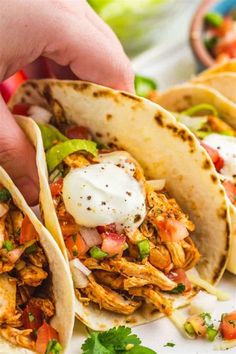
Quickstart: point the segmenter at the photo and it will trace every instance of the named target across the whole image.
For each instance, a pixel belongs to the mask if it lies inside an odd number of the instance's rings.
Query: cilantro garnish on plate
[[[90,332],[89,336],[86,340],[82,346],[82,354],[157,354],[156,352],[146,347],[140,345],[141,341],[136,335],[132,333],[130,328],[123,326],[116,327],[104,332],[98,332],[94,331]]]

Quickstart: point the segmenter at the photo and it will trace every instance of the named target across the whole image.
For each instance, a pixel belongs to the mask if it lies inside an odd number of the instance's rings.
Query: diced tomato
[[[233,182],[229,181],[230,180],[225,180],[223,183],[224,188],[225,186],[226,193],[231,202],[234,204],[236,203],[236,187]]]
[[[61,194],[63,186],[63,178],[59,178],[58,180],[50,184],[50,188],[52,197],[55,197]]]
[[[201,141],[201,144],[207,152],[214,164],[217,171],[219,171],[223,168],[224,164],[224,160],[220,155],[218,151],[218,150],[213,148]]]
[[[62,221],[64,222],[60,222],[60,224],[62,232],[64,238],[68,238],[66,237],[73,235],[77,233],[79,229],[78,225],[74,222],[69,223],[71,222]]]
[[[115,223],[114,223],[107,225],[99,226],[96,228],[99,233],[101,234],[107,232],[116,233],[116,227]]]
[[[23,244],[27,242],[32,240],[37,239],[38,235],[38,234],[30,220],[28,216],[26,215],[23,220],[21,228],[20,236],[19,240],[20,244]]]
[[[184,270],[180,268],[173,270],[168,274],[168,278],[172,280],[178,284],[183,284],[185,287],[185,291],[190,291],[192,287],[191,283],[187,277],[187,276]]]
[[[115,233],[109,232],[107,232],[103,234],[102,235],[103,240],[101,248],[102,250],[103,251],[107,253],[111,256],[118,254],[122,254],[123,252],[126,239],[127,238],[123,235]]]
[[[179,221],[177,220],[168,219],[166,220],[159,220],[157,223],[160,238],[162,242],[174,242],[182,240],[188,236],[189,234],[187,229],[185,225]]]
[[[82,126],[78,126],[74,125],[69,127],[65,130],[65,134],[68,138],[73,139],[84,139],[91,140],[92,138],[91,132],[90,132],[88,128]]]
[[[224,18],[222,24],[218,27],[212,27],[210,30],[210,31],[214,36],[219,37],[223,37],[229,32],[233,29],[234,22],[232,18],[227,16],[225,17]]]
[[[27,305],[23,312],[22,317],[23,325],[25,329],[33,329],[31,330],[38,329],[42,326],[44,317],[43,311],[39,308],[35,306],[29,305]]]
[[[45,354],[48,344],[49,341],[53,339],[57,340],[58,342],[59,338],[58,333],[55,329],[45,322],[44,322],[42,326],[38,329],[37,335],[36,346],[36,352],[40,354]]]
[[[236,339],[236,311],[233,312],[222,316],[222,318],[220,326],[220,331],[224,339],[230,340],[235,339]]]
[[[234,41],[223,41],[219,43],[215,46],[214,53],[218,58],[221,54],[227,55],[230,58],[235,58],[236,56],[236,40],[232,40]]]
[[[30,105],[25,103],[21,103],[14,105],[14,106],[12,110],[13,115],[14,114],[26,116],[28,115],[28,110],[29,112]]]
[[[7,103],[13,93],[15,92],[19,85],[27,79],[27,78],[24,72],[23,71],[19,71],[17,72],[1,83],[0,84],[0,92],[5,100]]]
[[[85,255],[89,248],[82,237],[78,232],[77,234],[68,237],[65,241],[66,246],[70,254],[71,258],[80,257]]]

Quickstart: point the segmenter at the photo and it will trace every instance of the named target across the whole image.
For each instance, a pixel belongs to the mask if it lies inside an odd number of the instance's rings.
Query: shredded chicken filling
[[[192,240],[189,236],[179,240],[164,240],[160,235],[160,224],[167,221],[176,222],[186,229],[186,233],[194,231],[195,226],[183,212],[174,199],[170,198],[165,190],[157,192],[146,184],[146,201],[147,211],[146,218],[139,228],[134,232],[125,232],[127,249],[117,255],[100,259],[96,259],[90,256],[89,252],[77,255],[86,267],[93,271],[86,287],[76,289],[77,296],[86,306],[91,302],[96,303],[99,307],[113,312],[130,315],[145,303],[151,304],[161,312],[170,315],[172,311],[172,302],[167,294],[177,287],[179,283],[169,276],[170,272],[175,272],[176,269],[187,270],[193,267],[199,259],[200,255]],[[65,241],[68,236],[79,234],[79,227],[70,214],[66,211],[61,193],[52,197]],[[97,159],[86,158],[86,153],[82,155],[78,152],[71,155],[64,160],[61,167],[65,175],[70,168],[87,166],[92,163],[97,163]],[[149,240],[150,253],[141,259],[138,245],[139,241]],[[135,175],[138,180],[144,180],[142,172],[138,167]]]
[[[46,255],[41,247],[35,230],[31,230],[31,236],[29,232],[29,228],[33,227],[29,220],[28,228],[21,232],[23,225],[24,215],[13,203],[10,197],[7,203],[7,213],[0,218],[0,304],[0,335],[14,345],[24,347],[35,351],[37,336],[36,331],[43,323],[43,321],[48,321],[55,313],[55,309],[53,295],[52,291],[48,292],[43,291],[45,287],[49,288],[48,283],[49,270]]]

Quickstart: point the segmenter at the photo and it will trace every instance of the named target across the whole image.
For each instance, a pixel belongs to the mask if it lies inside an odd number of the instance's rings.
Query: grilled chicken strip
[[[181,243],[183,248],[185,252],[185,262],[184,269],[187,270],[193,268],[197,263],[200,257],[200,253],[199,252],[195,246],[191,238],[192,237],[188,237],[181,241]]]
[[[43,269],[30,264],[27,264],[25,267],[18,272],[20,278],[22,282],[23,283],[30,286],[36,287],[40,285],[44,279],[46,279],[48,275]]]
[[[155,267],[166,272],[169,272],[173,266],[169,251],[167,249],[165,246],[166,245],[157,245],[156,247],[152,248],[151,247],[149,258],[150,263]]]
[[[165,244],[170,254],[172,261],[174,265],[174,268],[183,268],[184,270],[185,260],[185,253],[180,242],[166,242]]]
[[[47,264],[47,260],[45,255],[42,249],[38,247],[37,251],[31,254],[29,254],[27,258],[29,259],[30,263],[31,263],[37,267],[42,268],[46,266]]]
[[[39,308],[43,311],[44,315],[47,320],[52,317],[55,313],[55,307],[53,303],[49,299],[45,299],[38,297],[33,297],[29,300],[28,304],[33,306],[34,307]]]
[[[3,323],[9,319],[15,314],[16,302],[16,279],[15,279],[11,277],[7,274],[1,274],[0,277],[0,323]]]
[[[208,123],[210,126],[213,132],[216,132],[221,133],[226,131],[230,131],[231,132],[235,135],[236,135],[236,131],[229,125],[221,119],[220,118],[215,116],[209,115],[207,118]]]
[[[169,279],[165,274],[154,267],[148,262],[145,264],[140,264],[127,261],[124,257],[117,259],[111,259],[108,261],[99,262],[95,259],[91,258],[84,259],[84,265],[91,269],[99,269],[117,273],[124,275],[126,277],[133,277],[140,278],[146,280],[151,284],[156,285],[162,290],[171,290],[176,287],[176,283]]]
[[[170,300],[166,299],[159,291],[155,290],[154,290],[150,287],[144,287],[140,288],[133,288],[128,291],[131,295],[143,297],[151,302],[160,312],[164,313],[168,316],[172,314],[173,309]]]
[[[133,277],[126,278],[116,273],[111,273],[106,271],[100,270],[97,270],[93,271],[93,276],[94,274],[95,278],[100,284],[105,285],[112,288],[112,289],[119,290],[127,290],[133,287],[141,287],[145,285],[150,284],[149,280]]]
[[[7,326],[3,326],[1,327],[0,328],[0,335],[6,339],[11,343],[14,345],[18,345],[29,349],[35,349],[35,343],[33,339],[31,339],[30,333],[31,335],[32,331],[31,329],[21,330]]]
[[[158,286],[162,290],[171,290],[176,287],[176,283],[169,279],[165,274],[154,267],[148,262],[144,264],[140,264],[127,261],[124,257],[119,259],[111,259],[109,262],[115,271],[129,277],[135,277],[144,279],[148,280],[152,284]]]
[[[100,307],[110,311],[126,315],[132,314],[135,310],[141,306],[142,302],[131,300],[126,300],[120,295],[115,292],[104,286],[99,285],[90,274],[89,279],[89,283],[87,287],[80,291],[85,294],[88,298],[99,305]]]
[[[151,188],[147,187],[147,201],[150,209],[147,215],[147,220],[149,220],[153,225],[157,226],[157,222],[164,219],[171,218],[179,221],[184,224],[189,231],[193,231],[195,227],[193,223],[189,220],[188,216],[183,213],[179,206],[174,199],[168,199],[165,194],[154,192]]]

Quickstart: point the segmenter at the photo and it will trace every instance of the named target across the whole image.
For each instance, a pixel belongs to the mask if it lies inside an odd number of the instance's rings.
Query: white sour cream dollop
[[[206,137],[205,136],[204,142],[208,145],[218,150],[220,154],[224,160],[224,165],[222,169],[221,168],[220,173],[226,177],[231,180],[236,180],[236,137],[234,137],[218,134],[211,134]]]
[[[74,218],[79,225],[87,227],[93,227],[115,223],[118,230],[126,229],[134,230],[141,224],[145,217],[146,212],[144,188],[139,182],[122,168],[110,163],[97,163],[99,164],[90,165],[83,168],[76,168],[71,170],[64,179],[63,188],[63,198],[66,209]]]

